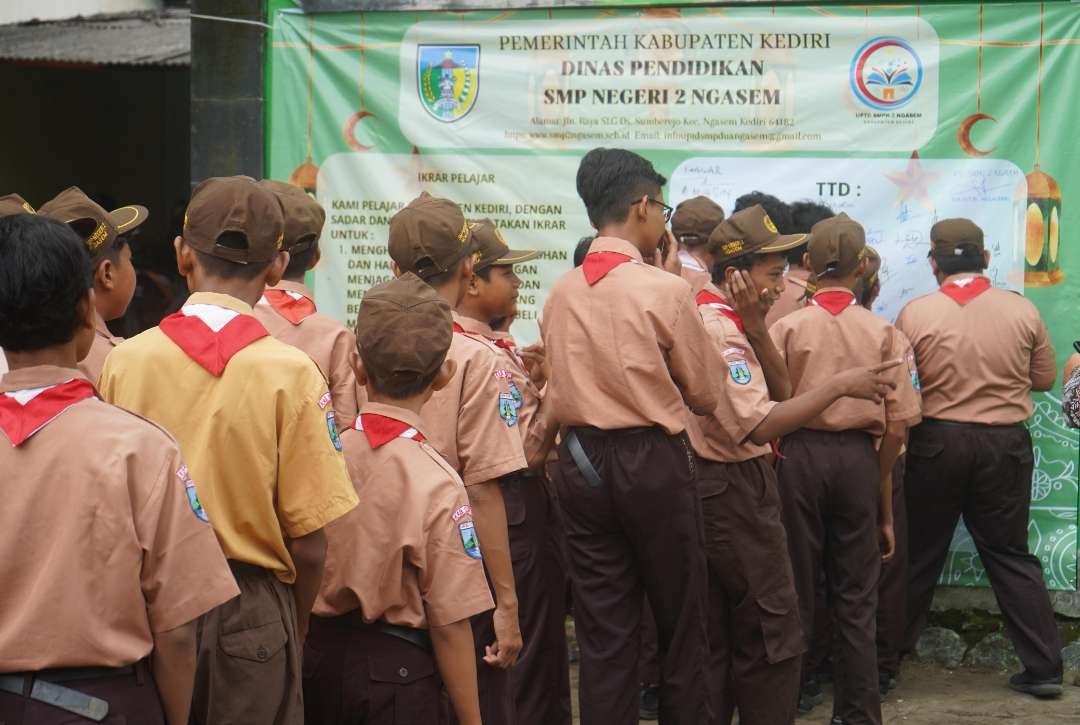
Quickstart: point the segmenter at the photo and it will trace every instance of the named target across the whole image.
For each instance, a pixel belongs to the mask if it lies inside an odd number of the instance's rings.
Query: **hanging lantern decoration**
[[[315,195],[319,168],[314,164],[312,155],[313,147],[313,71],[314,61],[313,30],[314,16],[308,16],[308,41],[309,59],[307,71],[308,94],[307,101],[307,152],[305,161],[292,172],[289,178],[289,183],[301,188],[310,195]]]
[[[1025,246],[1024,250],[1025,264],[1025,286],[1044,287],[1056,285],[1065,280],[1059,261],[1059,245],[1062,193],[1058,182],[1039,168],[1038,164],[1026,177],[1027,192],[1025,218]]]
[[[1035,167],[1026,177],[1027,194],[1026,198],[1024,247],[1025,267],[1025,286],[1038,287],[1048,287],[1061,283],[1064,279],[1059,257],[1059,246],[1062,194],[1060,185],[1053,177],[1041,170],[1039,165],[1041,121],[1041,86],[1044,44],[1044,6],[1040,3],[1040,29],[1037,84],[1036,117]]]

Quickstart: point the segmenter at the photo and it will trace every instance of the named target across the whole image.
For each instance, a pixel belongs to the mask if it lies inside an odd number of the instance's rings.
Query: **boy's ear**
[[[181,236],[177,236],[174,240],[173,244],[176,258],[177,269],[180,276],[186,278],[190,276],[193,270],[194,264],[194,254],[190,247],[187,246]]]
[[[803,267],[806,269],[811,270],[809,253],[805,252],[802,257],[803,263]]]
[[[265,286],[274,286],[280,282],[288,265],[290,257],[288,252],[283,251],[278,253],[267,270],[265,280]]]
[[[358,387],[363,387],[367,385],[368,381],[368,377],[364,368],[363,364],[358,355],[349,361],[355,375]]]
[[[432,384],[432,390],[437,391],[442,389],[449,384],[457,371],[457,361],[450,359],[445,359]]]
[[[403,273],[396,261],[392,261],[392,265],[391,266],[393,274],[395,278],[401,277]]]
[[[94,276],[94,282],[95,286],[107,291],[111,291],[115,285],[114,276],[114,266],[111,260],[106,258],[99,263],[95,269]]]
[[[312,269],[318,264],[321,259],[321,247],[316,247],[312,258],[307,267],[308,271]]]

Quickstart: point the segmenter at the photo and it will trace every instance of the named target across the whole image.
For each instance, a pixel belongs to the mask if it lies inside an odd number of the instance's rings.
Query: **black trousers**
[[[658,428],[605,431],[583,428],[574,429],[586,454],[603,481],[598,487],[587,482],[571,457],[565,439],[560,446],[556,485],[565,527],[577,633],[581,656],[580,707],[582,725],[635,725],[638,721],[638,671],[643,593],[647,593],[656,620],[663,692],[659,720],[666,725],[700,725],[709,721],[707,666],[706,595],[707,570],[702,540],[702,516],[694,478],[694,463],[685,436],[670,437]]]
[[[1024,426],[989,426],[928,420],[911,430],[905,482],[910,533],[908,601],[906,645],[910,649],[920,634],[960,515],[973,539],[1005,620],[1006,631],[1024,667],[1037,677],[1061,676],[1060,638],[1038,558],[1028,551],[1028,531],[1033,461],[1030,435]]]

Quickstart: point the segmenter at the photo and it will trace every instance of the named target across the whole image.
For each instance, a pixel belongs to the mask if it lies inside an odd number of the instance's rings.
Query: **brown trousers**
[[[296,609],[292,586],[282,583],[269,570],[230,560],[229,565],[240,590],[240,595],[205,614],[198,621],[197,633],[198,647],[191,720],[194,725],[302,725],[304,718],[301,684],[301,655],[298,644]]]
[[[775,473],[762,457],[739,463],[720,463],[698,459],[698,483],[702,499],[706,550],[709,574],[709,601],[710,685],[712,693],[714,723],[729,724],[737,707],[740,725],[789,725],[794,722],[800,682],[801,656],[806,650],[784,527],[782,521]]]
[[[904,457],[900,456],[894,466],[892,495],[894,522],[895,554],[889,562],[882,562],[878,589],[878,599],[876,632],[878,671],[894,676],[898,675],[907,623],[908,529],[904,488]],[[826,593],[827,587],[823,572],[815,590],[815,619],[810,651],[807,657],[807,668],[811,674],[833,669],[831,659],[833,630],[829,605]]]
[[[565,526],[581,664],[580,707],[582,725],[636,725],[638,715],[640,628],[643,593],[647,594],[656,619],[663,685],[660,721],[666,725],[699,725],[709,721],[706,612],[707,571],[702,541],[702,518],[694,480],[693,459],[685,436],[670,437],[657,428],[608,431],[574,428],[585,452],[603,482],[597,487],[588,483],[575,464],[564,440],[560,447],[555,483]]]
[[[519,605],[519,619],[524,645],[517,661],[510,671],[512,693],[515,703],[516,725],[571,725],[569,670],[565,625],[565,593],[567,577],[554,547],[551,530],[559,525],[553,514],[554,501],[548,495],[546,478],[533,474],[506,477],[502,482],[515,584]]]
[[[778,472],[784,520],[800,606],[801,622],[815,621],[815,586],[824,568],[835,633],[835,684],[834,713],[848,725],[881,725],[876,656],[876,629],[877,589],[881,562],[877,531],[880,480],[876,453],[871,435],[860,431],[827,432],[802,429],[784,438]]]
[[[1033,460],[1030,435],[1024,426],[988,426],[927,420],[911,431],[905,484],[911,533],[906,646],[912,647],[922,628],[960,515],[976,546],[1003,615],[1008,636],[1025,668],[1039,679],[1062,675],[1061,642],[1038,559],[1028,551],[1028,532]]]
[[[307,725],[437,725],[446,721],[441,679],[433,652],[365,624],[357,612],[330,618],[312,616],[308,638],[304,647],[303,678],[305,721]]]
[[[101,722],[105,725],[135,724],[142,725],[165,725],[165,719],[157,689],[145,662],[135,664],[135,672],[113,676],[70,679],[76,670],[51,669],[37,675],[37,679],[55,682],[64,687],[101,699],[108,703],[108,715]],[[92,721],[60,708],[22,696],[0,691],[0,725],[83,725]],[[28,677],[26,692],[28,695],[34,681]]]

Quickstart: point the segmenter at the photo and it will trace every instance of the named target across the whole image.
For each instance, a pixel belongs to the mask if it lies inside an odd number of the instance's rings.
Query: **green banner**
[[[617,146],[638,150],[669,178],[668,203],[705,193],[729,210],[738,195],[758,188],[788,200],[817,199],[860,220],[885,260],[877,311],[892,320],[906,301],[936,287],[925,260],[929,228],[939,217],[971,216],[987,231],[994,284],[1026,294],[1042,311],[1062,363],[1079,333],[1073,322],[1080,297],[1080,248],[1067,233],[1080,227],[1080,162],[1073,116],[1080,104],[1080,7],[1066,2],[849,6],[584,8],[487,11],[303,14],[288,0],[271,0],[266,119],[268,174],[310,190],[327,209],[322,262],[313,274],[318,306],[350,324],[365,289],[391,276],[385,240],[389,216],[423,189],[455,199],[471,218],[491,217],[514,247],[542,249],[541,259],[522,266],[521,314],[513,329],[518,340],[534,340],[546,290],[569,266],[576,241],[591,231],[573,184],[579,158],[593,146]],[[1078,435],[1062,422],[1059,390],[1036,396],[1031,428],[1037,449],[1029,540],[1052,589],[1077,588]],[[970,537],[959,527],[942,583],[983,586],[987,582]]]

